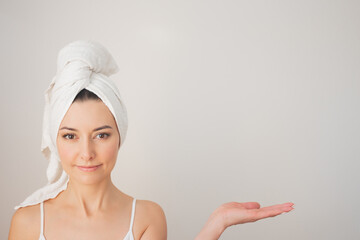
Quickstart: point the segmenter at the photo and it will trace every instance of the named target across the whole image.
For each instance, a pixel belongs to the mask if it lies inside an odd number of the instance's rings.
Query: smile
[[[79,170],[80,169],[82,171],[86,172],[90,172],[94,171],[100,167],[102,165],[100,164],[101,165],[87,167],[83,166],[77,166]]]

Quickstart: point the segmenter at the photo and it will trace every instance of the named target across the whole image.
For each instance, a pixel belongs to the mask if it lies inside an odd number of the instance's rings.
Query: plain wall
[[[120,72],[112,76],[120,91],[128,110],[129,120],[128,135],[119,153],[118,161],[112,175],[115,186],[138,199],[147,199],[159,203],[165,211],[168,225],[168,240],[194,239],[213,210],[223,203],[233,201],[257,201],[264,206],[291,201],[295,203],[295,210],[287,214],[253,223],[230,227],[220,239],[238,239],[317,240],[360,239],[360,217],[357,205],[360,201],[359,181],[360,153],[360,1],[265,1],[155,1],[25,1],[1,1],[0,3],[0,53],[1,78],[0,82],[1,132],[1,196],[0,239],[6,239],[15,206],[36,190],[46,184],[46,173],[47,162],[40,151],[44,97],[44,93],[56,71],[56,57],[61,48],[73,40],[86,39],[98,41],[112,53],[120,68]]]

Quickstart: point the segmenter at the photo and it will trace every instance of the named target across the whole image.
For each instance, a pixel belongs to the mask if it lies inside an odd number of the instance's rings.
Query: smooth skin
[[[114,117],[102,101],[88,100],[81,102],[74,102],[70,107],[60,125],[57,140],[57,147],[63,168],[69,176],[68,187],[54,198],[44,201],[45,224],[44,233],[46,240],[59,239],[96,240],[101,239],[106,240],[123,239],[129,230],[132,202],[133,198],[117,189],[111,179],[111,173],[115,165],[120,144],[120,138]],[[282,213],[291,211],[293,204],[287,203],[261,208],[259,204],[255,202],[242,203],[230,202],[222,205],[213,212],[195,240],[211,240],[218,239],[228,226],[256,221],[260,219],[277,216]],[[166,219],[163,209],[155,202],[144,200],[137,200],[133,229],[133,233],[136,240],[167,240],[167,228]],[[40,213],[39,204],[18,209],[14,214],[11,223],[8,240],[38,240],[40,233]],[[82,172],[77,166],[99,166],[95,172]]]

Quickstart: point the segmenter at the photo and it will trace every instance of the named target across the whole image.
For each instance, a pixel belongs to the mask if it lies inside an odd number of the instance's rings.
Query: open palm
[[[260,208],[260,204],[256,202],[250,202],[242,203],[234,202],[230,202],[222,205],[216,210],[217,214],[222,215],[223,220],[226,227],[233,225],[250,222],[254,222],[258,220],[270,217],[273,217],[285,212],[288,212],[292,210],[293,203],[287,203],[281,204]]]
[[[260,204],[256,202],[248,202],[242,203],[234,202],[231,202],[223,204],[212,213],[203,229],[196,238],[196,240],[209,240],[218,239],[223,232],[228,227],[233,225],[246,223],[250,222],[254,222],[258,220],[279,215],[285,212],[288,212],[292,210],[294,204],[290,202],[288,203],[274,205],[260,208]]]

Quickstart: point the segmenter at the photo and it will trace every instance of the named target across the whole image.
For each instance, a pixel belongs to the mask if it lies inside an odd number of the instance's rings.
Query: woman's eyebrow
[[[93,130],[94,132],[97,131],[108,128],[111,129],[113,128],[108,125],[105,125],[97,128],[96,128]],[[66,129],[67,130],[74,131],[78,131],[77,129],[68,127],[64,126],[66,127],[62,127],[60,130]]]

